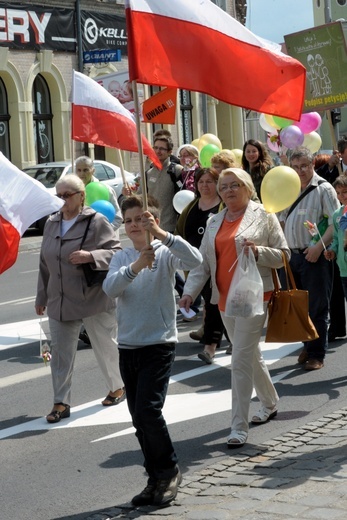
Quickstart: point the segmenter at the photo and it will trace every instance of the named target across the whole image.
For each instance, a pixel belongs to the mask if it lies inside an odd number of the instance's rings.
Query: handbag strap
[[[85,229],[83,237],[81,242],[80,249],[81,250],[86,238],[91,222],[92,219],[94,215],[92,215],[88,218],[88,222]]]
[[[286,278],[287,290],[291,290],[289,289],[295,290],[297,289],[294,277],[288,260],[287,257],[283,251],[281,251],[282,255],[284,271],[285,271]],[[278,292],[280,289],[278,277],[276,269],[272,269],[272,276],[274,287],[275,292]]]
[[[305,191],[300,194],[300,195],[294,202],[290,207],[286,216],[286,220],[290,214],[304,197],[306,197],[306,195],[315,189],[323,183],[328,181],[323,180],[319,180],[317,184],[318,185],[312,185],[308,187]]]

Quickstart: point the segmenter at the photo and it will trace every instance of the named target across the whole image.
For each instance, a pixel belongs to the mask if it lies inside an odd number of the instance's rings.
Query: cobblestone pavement
[[[268,520],[291,519],[330,520],[346,518],[347,504],[347,407],[257,446],[246,444],[241,450],[230,450],[230,456],[224,460],[189,476],[185,475],[176,500],[168,507],[161,510],[150,506],[135,508],[128,504],[120,504],[111,509],[88,516],[84,520],[116,520],[120,519],[163,520]],[[135,494],[141,490],[133,490]]]

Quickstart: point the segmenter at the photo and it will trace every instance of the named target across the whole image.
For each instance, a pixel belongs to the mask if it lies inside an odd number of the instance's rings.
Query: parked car
[[[59,162],[54,162],[38,164],[30,167],[24,168],[23,171],[33,178],[41,182],[44,186],[55,194],[56,193],[55,186],[57,180],[72,172],[72,163],[67,161],[61,161]],[[94,160],[95,171],[94,176],[102,182],[111,186],[115,191],[120,205],[123,198],[122,192],[123,182],[120,168],[117,166],[105,161],[99,160]],[[32,227],[39,229],[42,233],[47,216],[33,223]],[[135,176],[129,172],[125,172],[125,176],[126,180],[131,186],[135,186]]]

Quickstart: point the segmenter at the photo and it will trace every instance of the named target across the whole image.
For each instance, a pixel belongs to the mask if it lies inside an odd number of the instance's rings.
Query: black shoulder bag
[[[109,270],[96,270],[92,269],[90,263],[82,263],[81,266],[83,270],[88,287],[95,285],[101,285],[106,277]],[[88,222],[81,242],[80,249],[81,250],[86,238],[92,219],[95,215],[91,215],[88,220]]]

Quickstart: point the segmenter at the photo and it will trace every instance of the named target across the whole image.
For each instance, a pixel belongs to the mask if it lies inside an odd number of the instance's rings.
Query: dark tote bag
[[[97,284],[101,285],[106,277],[109,270],[93,270],[89,262],[81,264],[88,287],[90,287]],[[94,215],[90,216],[81,242],[80,249],[81,250],[87,235],[92,219]]]
[[[268,305],[268,321],[265,342],[302,342],[311,341],[319,337],[314,325],[310,319],[308,310],[309,308],[308,291],[297,289],[291,269],[286,256],[283,252],[284,268],[286,274],[287,286],[287,290],[280,290],[278,278],[276,270],[272,270],[273,281],[275,288]]]

